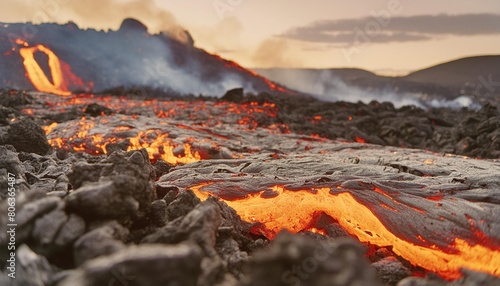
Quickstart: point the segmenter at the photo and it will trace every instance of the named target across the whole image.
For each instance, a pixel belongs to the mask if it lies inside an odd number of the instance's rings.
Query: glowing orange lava
[[[160,158],[173,165],[181,164],[185,164],[201,160],[202,158],[198,151],[193,151],[190,142],[179,144],[174,143],[168,134],[155,129],[139,132],[137,136],[128,138],[129,142],[127,151],[138,150],[144,148],[148,151],[150,159],[154,161]],[[72,150],[78,152],[85,152],[94,155],[107,154],[106,145],[114,143],[118,143],[117,139],[112,133],[105,136],[101,134],[90,134],[91,130],[96,126],[94,122],[83,117],[78,123],[78,128],[76,132],[68,138],[57,137],[48,139],[49,144],[55,148],[60,149]],[[46,134],[51,134],[58,126],[57,122],[43,128]],[[128,129],[124,126],[115,129],[115,133]]]
[[[455,279],[461,277],[460,268],[467,268],[500,276],[500,250],[491,248],[478,244],[472,244],[460,238],[455,238],[454,242],[450,247],[451,251],[445,251],[434,245],[422,246],[416,245],[390,232],[371,210],[359,202],[348,191],[335,194],[330,194],[330,188],[317,188],[313,193],[309,190],[290,191],[281,186],[272,186],[272,192],[279,194],[271,199],[261,197],[262,192],[250,194],[243,199],[226,201],[245,221],[262,223],[265,227],[262,231],[265,236],[271,239],[283,228],[295,233],[307,228],[314,214],[323,212],[336,219],[343,228],[363,242],[367,242],[379,246],[392,246],[393,251],[413,264],[437,273],[447,278]],[[206,199],[211,194],[207,191],[202,188],[214,183],[205,183],[190,187],[200,199]]]
[[[19,52],[24,59],[23,63],[26,69],[29,79],[38,91],[46,92],[64,96],[72,95],[67,89],[67,88],[62,71],[60,62],[57,56],[48,48],[42,45],[36,45],[38,46],[21,48]],[[48,62],[53,80],[52,84],[49,80],[40,66],[36,61],[34,57],[35,52],[44,52],[48,57]]]
[[[72,95],[68,88],[69,88],[70,83],[77,85],[80,89],[89,90],[93,84],[89,82],[88,86],[78,77],[72,73],[69,65],[59,59],[53,51],[44,45],[37,45],[33,47],[29,47],[28,43],[20,39],[16,39],[16,43],[23,46],[18,50],[23,60],[23,64],[27,72],[27,76],[36,89],[43,92],[51,93],[62,96],[67,96]],[[50,70],[50,74],[52,78],[52,83],[49,79],[36,60],[34,56],[36,52],[41,52],[46,54],[48,58],[48,65]]]
[[[138,150],[144,148],[147,150],[151,160],[160,158],[173,165],[190,163],[198,161],[202,159],[199,153],[197,152],[192,153],[190,144],[185,143],[180,147],[171,143],[171,139],[168,138],[168,134],[164,133],[160,133],[155,130],[147,130],[149,131],[139,133],[136,137],[130,138],[130,145],[127,151]],[[155,135],[153,140],[149,139],[151,134]],[[176,148],[180,148],[178,152],[174,152]],[[179,153],[177,155],[173,153]]]
[[[122,97],[116,97],[106,96],[100,97],[90,94],[80,94],[69,97],[58,97],[47,106],[40,109],[29,108],[22,110],[27,114],[42,116],[48,112],[63,112],[69,108],[83,108],[92,103],[98,103],[119,113],[139,113],[145,110],[154,112],[157,118],[164,118],[182,121],[188,119],[194,124],[171,123],[172,128],[189,130],[199,134],[204,134],[210,138],[227,139],[227,135],[219,134],[209,127],[232,124],[235,129],[254,130],[259,127],[263,127],[272,134],[285,133],[290,133],[288,126],[282,123],[274,123],[266,126],[259,122],[259,117],[276,118],[278,113],[277,106],[272,103],[262,103],[252,102],[240,104],[230,102],[178,101],[144,100],[135,100]],[[198,144],[212,144],[209,148],[213,151],[219,149],[216,143],[206,139],[198,139],[186,137],[186,141],[172,140],[167,132],[161,132],[169,124],[163,121],[156,128],[131,130],[132,128],[125,125],[106,130],[103,134],[102,126],[105,126],[109,117],[105,115],[95,117],[83,117],[80,121],[62,125],[55,123],[43,127],[49,142],[55,149],[64,149],[68,151],[84,152],[94,155],[107,154],[106,146],[113,143],[122,143],[126,138],[119,139],[114,134],[124,131],[131,131],[135,132],[132,138],[127,137],[129,144],[128,150],[146,148],[152,160],[161,159],[171,164],[184,164],[211,158],[212,154]],[[121,121],[135,120],[133,115],[123,117]],[[212,110],[218,110],[218,117],[211,114]]]

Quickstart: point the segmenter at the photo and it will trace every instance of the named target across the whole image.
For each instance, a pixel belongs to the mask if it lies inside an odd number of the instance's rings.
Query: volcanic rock
[[[58,205],[55,209],[39,218],[35,222],[34,227],[32,233],[32,238],[38,243],[41,250],[48,251],[48,245],[55,240],[57,234],[68,219],[67,215],[64,211],[64,204],[61,200]]]
[[[115,221],[111,221],[88,232],[83,235],[75,242],[73,251],[74,253],[74,260],[76,265],[80,265],[86,261],[101,256],[111,254],[125,248],[125,244],[122,242],[125,240],[129,233],[128,229],[127,229]]]
[[[311,146],[307,156],[291,154],[272,159],[266,154],[247,155],[245,159],[221,160],[207,160],[177,167],[161,178],[157,184],[175,185],[181,188],[196,190],[198,196],[217,196],[225,200],[248,221],[254,220],[266,225],[260,230],[270,239],[284,226],[296,232],[309,229],[311,219],[323,212],[340,222],[350,233],[369,241],[374,236],[378,237],[387,229],[396,236],[402,237],[413,245],[418,245],[437,255],[451,256],[445,259],[462,259],[448,251],[461,247],[454,240],[463,240],[467,243],[493,249],[500,244],[498,218],[493,214],[498,212],[499,193],[495,191],[500,184],[498,175],[499,169],[495,161],[466,159],[458,156],[437,156],[431,153],[407,149],[378,147],[371,145],[339,145],[327,147],[327,143],[322,141],[319,153],[314,154],[315,142],[308,142]],[[493,260],[497,254],[487,251],[479,257],[473,254],[463,261],[469,268],[497,270],[488,266],[494,263],[498,266],[498,260]],[[449,271],[446,265],[428,263],[428,255],[422,254],[421,267],[439,267],[445,271]],[[269,189],[276,189],[279,195],[269,198],[262,195]],[[294,211],[290,212],[290,201],[301,201],[293,207]],[[367,217],[377,215],[376,220],[366,224]],[[384,226],[372,230],[380,222]],[[351,206],[349,195],[355,198]],[[287,145],[283,142],[284,147],[277,149],[286,150]],[[365,214],[354,220],[361,212]],[[362,204],[362,209],[353,210]],[[345,206],[337,209],[337,204]],[[365,205],[369,211],[364,213]],[[456,253],[468,253],[464,250]]]
[[[196,243],[201,247],[206,255],[213,255],[216,241],[216,234],[221,222],[221,216],[219,206],[212,200],[208,200],[199,204],[192,210],[184,216],[178,218],[170,222],[165,226],[159,229],[154,233],[144,238],[142,242],[145,243],[165,243],[170,244],[175,243],[179,243],[186,240]]]
[[[228,90],[220,100],[227,101],[238,103],[243,101],[244,97],[244,89],[242,88],[236,88],[234,89]]]
[[[185,216],[187,214],[200,203],[200,199],[191,191],[181,192],[172,202],[168,204],[166,211],[167,212],[168,220],[173,220],[179,217]]]
[[[10,124],[10,120],[16,117],[17,117],[21,116],[21,112],[12,108],[8,107],[3,107],[5,106],[0,105],[0,125],[4,126]]]
[[[97,182],[100,178],[100,174],[105,165],[100,163],[91,164],[86,161],[80,161],[73,164],[72,169],[67,175],[70,183],[73,188],[76,189],[80,188],[84,183]]]
[[[353,241],[348,240],[326,241],[318,241],[302,236],[293,236],[283,231],[267,248],[255,253],[249,262],[247,275],[242,284],[246,286],[309,285],[313,286],[334,285],[382,285],[378,282],[375,272],[368,267],[369,263],[363,256],[362,247]]]
[[[148,28],[147,27],[147,26],[138,20],[133,18],[128,18],[124,19],[119,29],[120,30],[124,31],[127,30],[133,30],[142,31],[147,33]]]
[[[380,280],[387,285],[396,285],[400,281],[405,278],[411,275],[411,271],[407,268],[399,261],[393,256],[390,256],[371,264],[374,269],[375,269]]]
[[[0,90],[0,106],[9,107],[16,107],[20,106],[25,105],[31,102],[30,97],[25,91],[10,90],[8,91],[4,90]]]
[[[7,277],[6,273],[0,272],[0,285],[19,285],[42,286],[49,285],[54,275],[59,269],[49,263],[45,257],[34,253],[27,245],[23,244],[17,248],[16,255],[16,269],[15,278]]]
[[[66,278],[60,285],[67,286],[108,285],[113,285],[121,283],[125,283],[133,285],[171,285],[188,286],[197,285],[198,279],[202,271],[201,266],[202,252],[198,246],[190,244],[167,245],[153,244],[148,245],[130,246],[113,254],[104,256],[91,260],[84,264],[80,270]]]
[[[18,209],[16,216],[16,222],[18,226],[16,229],[16,243],[21,243],[29,238],[30,236],[36,220],[41,217],[45,214],[50,212],[56,208],[61,205],[61,199],[56,197],[45,197],[37,200],[29,201],[28,199],[25,201],[18,199],[17,209]]]
[[[167,220],[167,204],[165,200],[161,199],[160,200],[156,200],[151,203],[151,207],[149,211],[149,218],[153,223],[156,226],[160,227],[164,225],[166,225],[165,224]]]
[[[131,196],[132,188],[128,189],[123,189],[116,186],[115,181],[111,181],[101,182],[103,183],[89,183],[70,193],[67,197],[67,205],[69,211],[77,213],[86,218],[100,219],[123,219],[126,217],[137,214],[139,207],[139,203]]]
[[[86,218],[97,219],[118,219],[124,223],[131,218],[138,218],[144,216],[155,196],[155,192],[151,181],[154,177],[153,169],[149,161],[146,150],[127,153],[123,153],[116,152],[112,154],[106,159],[97,164],[98,170],[84,177],[88,177],[91,181],[86,183],[79,180],[75,182],[81,186],[66,197],[67,207],[69,211],[77,213]],[[78,166],[88,170],[92,168],[86,163],[78,165]],[[70,180],[75,181],[75,171],[69,175]]]
[[[405,276],[412,260],[397,252],[400,248],[389,240],[370,244],[372,265],[366,262],[361,246],[338,237],[357,237],[361,240],[385,239],[385,232],[371,227],[381,224],[392,234],[391,238],[403,240],[450,261],[456,261],[458,252],[466,258],[463,264],[478,271],[495,271],[485,267],[495,265],[499,242],[498,206],[500,202],[497,160],[479,160],[424,151],[332,140],[290,132],[284,122],[300,131],[362,141],[389,140],[395,145],[418,144],[455,149],[456,143],[465,138],[474,147],[463,152],[495,154],[498,131],[497,110],[450,112],[427,111],[416,108],[396,109],[389,104],[332,104],[274,99],[277,103],[268,103],[272,95],[252,96],[252,102],[237,104],[217,101],[187,102],[135,101],[132,107],[110,108],[117,113],[58,123],[49,138],[64,141],[64,154],[38,155],[34,153],[18,152],[12,147],[0,145],[0,182],[7,183],[7,172],[16,173],[17,202],[16,209],[16,239],[50,262],[49,267],[32,276],[52,276],[47,285],[169,284],[206,286],[219,285],[347,285],[376,285],[376,273],[384,283],[394,285]],[[162,157],[169,148],[159,148],[159,153],[152,156],[144,151],[125,152],[106,147],[109,155],[90,144],[94,137],[118,142],[120,149],[140,148],[153,140],[160,145],[168,141],[174,152],[172,161]],[[463,278],[450,283],[430,276],[422,279],[406,278],[404,283],[437,283],[441,285],[471,285],[496,281],[490,276],[479,273],[465,273]],[[461,243],[487,248],[483,256],[460,249]],[[6,235],[0,232],[1,267],[6,253]],[[53,120],[43,119],[34,106],[24,106],[23,110],[32,108],[37,120],[48,126]],[[274,242],[268,243],[284,227],[300,234],[294,235],[280,234]],[[80,111],[90,103],[82,96],[82,106],[74,107]],[[74,140],[69,137],[83,130],[86,135]],[[65,98],[58,98],[54,101],[64,109]],[[49,271],[50,263],[66,270]],[[242,209],[240,203],[246,200],[250,209]],[[424,269],[434,263],[416,263]],[[82,149],[96,156],[74,152]],[[301,220],[295,220],[292,214],[302,214]],[[44,99],[38,98],[36,103],[43,107]],[[6,225],[6,216],[0,218],[0,224]],[[460,127],[448,124],[463,121]],[[6,203],[0,200],[1,210],[5,209]],[[190,160],[182,161],[186,155],[193,155]],[[103,106],[108,106],[105,101],[95,101]],[[480,256],[481,262],[469,263]]]
[[[14,148],[6,146],[0,146],[0,183],[4,186],[8,186],[8,172],[14,175],[16,179],[15,184],[15,190],[21,193],[27,191],[29,187],[24,174],[25,173],[25,169],[15,152]],[[0,191],[0,197],[5,198],[7,194],[8,188],[2,188]]]
[[[18,152],[28,152],[43,155],[47,154],[52,148],[47,141],[47,139],[44,130],[32,120],[28,118],[22,118],[17,121],[11,124],[9,130],[8,128],[7,134],[0,138],[0,144],[9,144],[15,147]]]
[[[156,176],[156,180],[160,178],[163,174],[165,174],[169,172],[172,166],[166,162],[160,159],[155,162],[154,167]]]
[[[75,214],[68,214],[68,218],[62,226],[56,237],[54,241],[55,246],[61,249],[69,245],[82,235],[84,234],[86,227],[85,221],[82,218]]]
[[[104,106],[98,104],[92,103],[94,104],[90,104],[82,111],[85,113],[90,115],[94,117],[102,115],[109,115],[113,113],[114,112],[110,109]]]
[[[496,277],[483,273],[481,273],[465,269],[462,269],[463,277],[457,280],[450,282],[445,281],[436,277],[425,278],[415,277],[408,277],[400,281],[396,286],[495,286],[500,285],[500,278]]]

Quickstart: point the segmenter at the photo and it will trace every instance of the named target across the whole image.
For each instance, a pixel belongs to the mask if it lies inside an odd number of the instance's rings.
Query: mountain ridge
[[[368,92],[388,92],[413,94],[421,101],[444,100],[453,100],[465,96],[469,97],[476,102],[482,104],[488,103],[499,104],[500,86],[500,55],[481,55],[460,58],[438,64],[415,71],[403,76],[382,76],[368,70],[357,68],[332,68],[322,69],[300,68],[281,68],[253,69],[258,73],[272,80],[302,92],[305,86],[315,90],[318,96],[318,91],[329,92],[335,92],[339,90],[331,86],[338,87],[338,82]]]

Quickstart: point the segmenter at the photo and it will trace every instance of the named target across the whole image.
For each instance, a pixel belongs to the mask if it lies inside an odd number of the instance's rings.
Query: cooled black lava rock
[[[225,95],[220,100],[233,102],[237,103],[240,102],[244,100],[244,89],[242,88],[237,88],[229,90],[225,93]]]
[[[400,281],[405,278],[411,275],[411,271],[407,268],[399,261],[393,256],[390,256],[371,264],[373,268],[374,267],[381,281],[387,285],[396,285]]]
[[[188,191],[180,193],[172,202],[168,204],[166,211],[167,212],[168,220],[173,220],[179,217],[181,217],[189,213],[193,208],[200,203],[200,200],[192,191],[188,190]]]
[[[16,253],[16,265],[15,278],[8,277],[5,273],[0,272],[0,285],[10,286],[11,285],[18,285],[41,286],[50,285],[53,277],[59,270],[58,268],[50,264],[45,257],[37,254],[30,249],[27,245],[23,244],[18,247]]]
[[[164,226],[167,220],[167,204],[165,200],[161,199],[160,200],[156,200],[152,202],[151,207],[149,211],[149,215],[148,219],[152,221],[154,225],[159,227]]]
[[[5,107],[1,105],[0,106],[0,125],[2,125],[4,126],[9,124],[10,123],[10,119],[21,116],[21,112],[14,109],[13,108]]]
[[[142,243],[165,243],[169,244],[174,243],[178,243],[187,240],[198,243],[207,255],[213,255],[217,232],[221,222],[221,216],[219,206],[212,200],[208,200],[199,204],[187,214],[172,221],[152,234],[146,237],[142,241]]]
[[[189,244],[168,245],[154,244],[146,244],[148,245],[130,246],[113,254],[97,258],[89,261],[83,265],[81,269],[68,277],[58,285],[63,286],[119,285],[151,285],[165,285],[188,286],[197,285],[200,276],[202,272],[201,268],[202,254],[200,248],[195,245]]]
[[[128,18],[124,19],[119,29],[124,31],[127,30],[133,30],[142,31],[146,33],[148,29],[147,26],[138,20],[133,18]]]
[[[67,209],[89,219],[116,219],[121,222],[125,222],[145,216],[148,208],[153,200],[156,196],[152,181],[154,178],[154,172],[149,160],[147,152],[143,150],[126,153],[122,152],[115,152],[108,157],[97,164],[97,170],[92,170],[88,163],[80,164],[69,176],[70,180],[81,186],[66,197]],[[92,175],[86,174],[80,174],[85,178],[89,178],[89,181],[78,180],[78,170],[82,170],[82,165],[84,170],[89,170]]]
[[[111,221],[86,233],[79,238],[74,244],[73,251],[75,264],[80,265],[89,260],[97,257],[111,254],[125,248],[124,240],[125,240],[129,233],[128,229],[124,227],[115,221]]]
[[[6,135],[2,136],[0,139],[0,144],[9,144],[15,147],[18,152],[26,152],[35,153],[40,155],[44,155],[48,153],[52,148],[49,144],[46,137],[44,130],[32,120],[28,118],[22,118],[15,122],[10,125]]]
[[[360,245],[351,240],[323,241],[319,242],[304,236],[294,236],[282,231],[266,249],[256,252],[251,259],[246,272],[247,276],[243,281],[242,285],[248,286],[309,285],[313,286],[350,285],[380,285],[374,271],[368,267],[369,263],[363,256],[363,251]]]
[[[14,174],[16,181],[14,186],[17,192],[26,192],[29,188],[28,184],[24,175],[25,169],[15,152],[14,148],[7,146],[0,146],[0,182],[1,186],[8,186],[9,173]],[[8,191],[8,187],[0,188],[0,198],[6,198]]]
[[[485,273],[476,272],[470,270],[462,269],[463,277],[457,280],[450,282],[445,281],[436,277],[429,277],[425,278],[417,277],[408,277],[400,281],[396,286],[496,286],[500,285],[500,278],[489,275]]]
[[[113,113],[113,112],[111,109],[104,106],[98,104],[92,103],[85,107],[86,108],[82,111],[85,113],[90,115],[94,117],[102,115],[109,115]]]
[[[24,91],[12,90],[7,91],[5,90],[0,90],[0,105],[2,105],[6,107],[15,107],[24,105],[30,103],[30,99],[28,94]]]

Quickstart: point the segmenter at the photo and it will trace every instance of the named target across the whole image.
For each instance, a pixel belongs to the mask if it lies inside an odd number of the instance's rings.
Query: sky
[[[91,0],[84,1],[70,0],[0,0],[0,22],[50,22],[65,23],[71,20],[82,28],[117,29],[123,18],[134,17],[146,24],[152,33],[169,30],[187,29],[194,39],[196,46],[251,68],[285,67],[300,68],[327,68],[356,67],[387,75],[398,75],[462,57],[487,54],[500,54],[500,4],[498,0],[351,0],[314,0],[310,1],[288,0]]]

